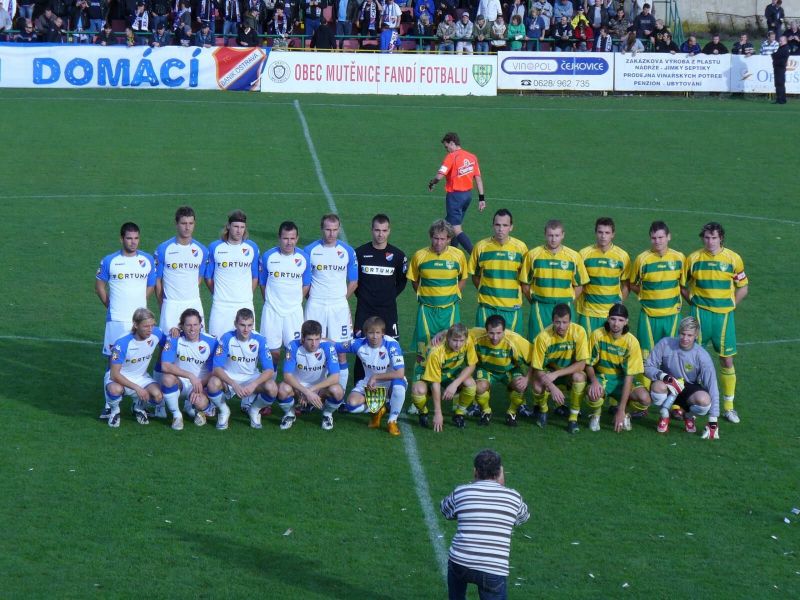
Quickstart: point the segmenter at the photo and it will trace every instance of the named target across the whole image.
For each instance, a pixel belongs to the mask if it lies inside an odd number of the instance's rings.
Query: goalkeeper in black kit
[[[675,403],[685,411],[684,422],[686,433],[696,433],[695,416],[708,415],[708,424],[704,427],[703,439],[717,439],[719,435],[718,425],[719,409],[719,392],[714,364],[708,352],[696,343],[699,330],[699,322],[693,317],[686,317],[679,324],[678,338],[664,338],[655,345],[645,362],[644,369],[645,376],[652,381],[650,392],[653,405],[660,409],[660,417],[657,429],[658,433],[667,433],[669,426],[669,409]]]

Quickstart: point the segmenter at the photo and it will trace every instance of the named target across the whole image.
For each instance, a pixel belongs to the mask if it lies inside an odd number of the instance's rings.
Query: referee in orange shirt
[[[447,153],[435,177],[429,181],[428,186],[430,192],[443,177],[446,181],[446,220],[452,225],[456,235],[451,242],[454,247],[460,243],[468,255],[472,252],[473,245],[470,239],[462,229],[463,220],[472,198],[473,179],[480,195],[478,209],[481,213],[486,207],[483,184],[477,157],[461,148],[458,134],[449,131],[444,136],[441,141]]]

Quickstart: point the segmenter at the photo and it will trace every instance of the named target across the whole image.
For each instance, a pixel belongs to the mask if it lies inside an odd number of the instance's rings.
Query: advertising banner
[[[371,54],[300,52],[270,52],[261,87],[262,92],[352,94],[486,96],[494,96],[497,92],[497,56],[483,55],[388,54]]]
[[[258,48],[205,48],[170,46],[161,48],[112,46],[23,44],[0,44],[0,87],[35,88],[96,88],[111,87],[136,88],[221,89],[243,91],[258,90],[266,59],[265,51]]]
[[[759,93],[766,94],[775,92],[772,61],[770,56],[762,56],[758,55],[748,57],[737,55],[731,57],[730,84],[731,92],[750,93]],[[786,71],[786,94],[800,94],[800,56],[791,56]]]
[[[723,92],[729,91],[730,55],[699,55],[691,57],[686,54],[652,53],[640,53],[634,56],[630,54],[616,54],[614,66],[614,87],[615,91],[656,92],[680,92],[684,91]]]
[[[585,52],[568,53],[556,52],[499,52],[498,57],[498,89],[503,90],[538,90],[612,91],[614,82],[614,54]]]

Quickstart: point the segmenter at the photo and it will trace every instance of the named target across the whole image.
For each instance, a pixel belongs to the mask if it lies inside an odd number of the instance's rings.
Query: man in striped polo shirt
[[[483,327],[491,315],[502,315],[508,329],[522,334],[522,321],[521,314],[522,298],[520,285],[518,278],[523,259],[529,250],[526,244],[510,235],[513,230],[513,217],[509,210],[502,208],[497,211],[493,218],[494,235],[478,242],[473,249],[469,262],[469,272],[478,291],[478,305],[476,319],[476,327]]]
[[[748,280],[741,257],[736,253],[724,247],[725,230],[718,222],[708,222],[699,233],[705,247],[690,254],[686,261],[684,269],[685,282],[681,292],[690,303],[692,315],[699,323],[700,329],[697,342],[703,345],[710,339],[720,358],[720,386],[722,390],[724,416],[729,422],[738,423],[740,418],[734,407],[734,399],[736,380],[733,358],[737,352],[734,314],[737,306],[748,295]]]
[[[455,232],[449,222],[440,219],[434,222],[429,229],[431,243],[430,247],[418,250],[413,256],[409,264],[407,276],[417,294],[418,310],[414,338],[414,346],[417,351],[417,365],[414,376],[414,381],[419,381],[424,369],[422,365],[427,347],[436,333],[446,329],[461,320],[460,311],[461,294],[467,278],[467,264],[464,253],[449,245]]]
[[[458,528],[450,548],[448,564],[448,591],[450,600],[461,600],[466,598],[466,591],[469,583],[477,584],[481,600],[504,600],[507,596],[507,577],[509,573],[509,560],[512,526],[524,524],[530,518],[528,507],[517,490],[505,487],[504,472],[500,455],[492,450],[486,449],[478,453],[474,460],[474,482],[459,486],[441,502],[441,513],[449,520],[458,520]]]

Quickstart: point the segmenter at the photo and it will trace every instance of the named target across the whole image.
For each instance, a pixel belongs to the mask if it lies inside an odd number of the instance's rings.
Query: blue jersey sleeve
[[[163,278],[163,272],[165,260],[165,255],[167,246],[172,242],[172,240],[168,240],[159,245],[156,249],[154,256],[156,276],[157,280]]]
[[[149,262],[151,268],[147,279],[147,286],[150,287],[154,286],[156,282],[156,268],[155,263],[153,257],[149,254],[143,252],[139,253]]]
[[[111,364],[124,364],[129,343],[132,338],[132,334],[129,334],[117,340],[112,348],[110,360]]]
[[[213,368],[224,367],[228,357],[228,344],[234,332],[229,332],[224,334],[217,344],[213,357]]]
[[[251,247],[251,248],[254,253],[254,259],[251,264],[251,272],[252,278],[258,280],[261,269],[261,263],[259,259],[260,255],[260,251],[257,245],[251,240],[245,240],[245,244]]]
[[[336,349],[334,344],[330,342],[323,342],[319,345],[325,354],[327,371],[329,375],[335,374],[339,374],[340,370]]]
[[[349,258],[347,272],[347,278],[348,282],[353,282],[358,280],[358,263],[356,255],[354,249],[348,245],[346,247],[348,254]]]
[[[208,253],[204,275],[205,279],[213,279],[215,270],[215,260],[214,255],[216,247],[221,243],[221,240],[216,240],[210,244],[208,249]]]
[[[105,257],[101,260],[100,265],[96,273],[96,279],[107,282],[110,278],[110,270],[109,270],[112,258],[117,254],[113,254]]]
[[[178,338],[170,338],[165,339],[162,350],[161,357],[161,363],[172,363],[176,362],[177,356],[177,348]]]
[[[302,283],[303,287],[311,285],[312,275],[311,265],[309,255],[305,252],[298,250],[299,253],[302,254],[305,260],[305,264],[306,266],[302,278]]]
[[[297,368],[297,362],[296,357],[299,346],[299,342],[295,340],[291,342],[287,350],[283,366],[283,373],[286,374],[287,373],[294,374]]]
[[[394,370],[406,367],[405,366],[403,353],[398,341],[392,340],[387,343],[387,345],[390,361],[390,368]]]
[[[264,286],[266,285],[269,273],[266,267],[267,261],[271,251],[267,251],[261,256],[260,263],[260,271],[259,275],[258,280],[259,285]]]
[[[204,245],[200,243],[195,240],[192,241],[199,246],[201,253],[201,262],[199,270],[199,277],[201,278],[205,277],[205,270],[206,272],[209,257],[209,253],[208,248]]]
[[[270,370],[275,370],[273,361],[265,338],[262,336],[254,334],[253,336],[257,341],[259,345],[259,361],[263,371]]]

